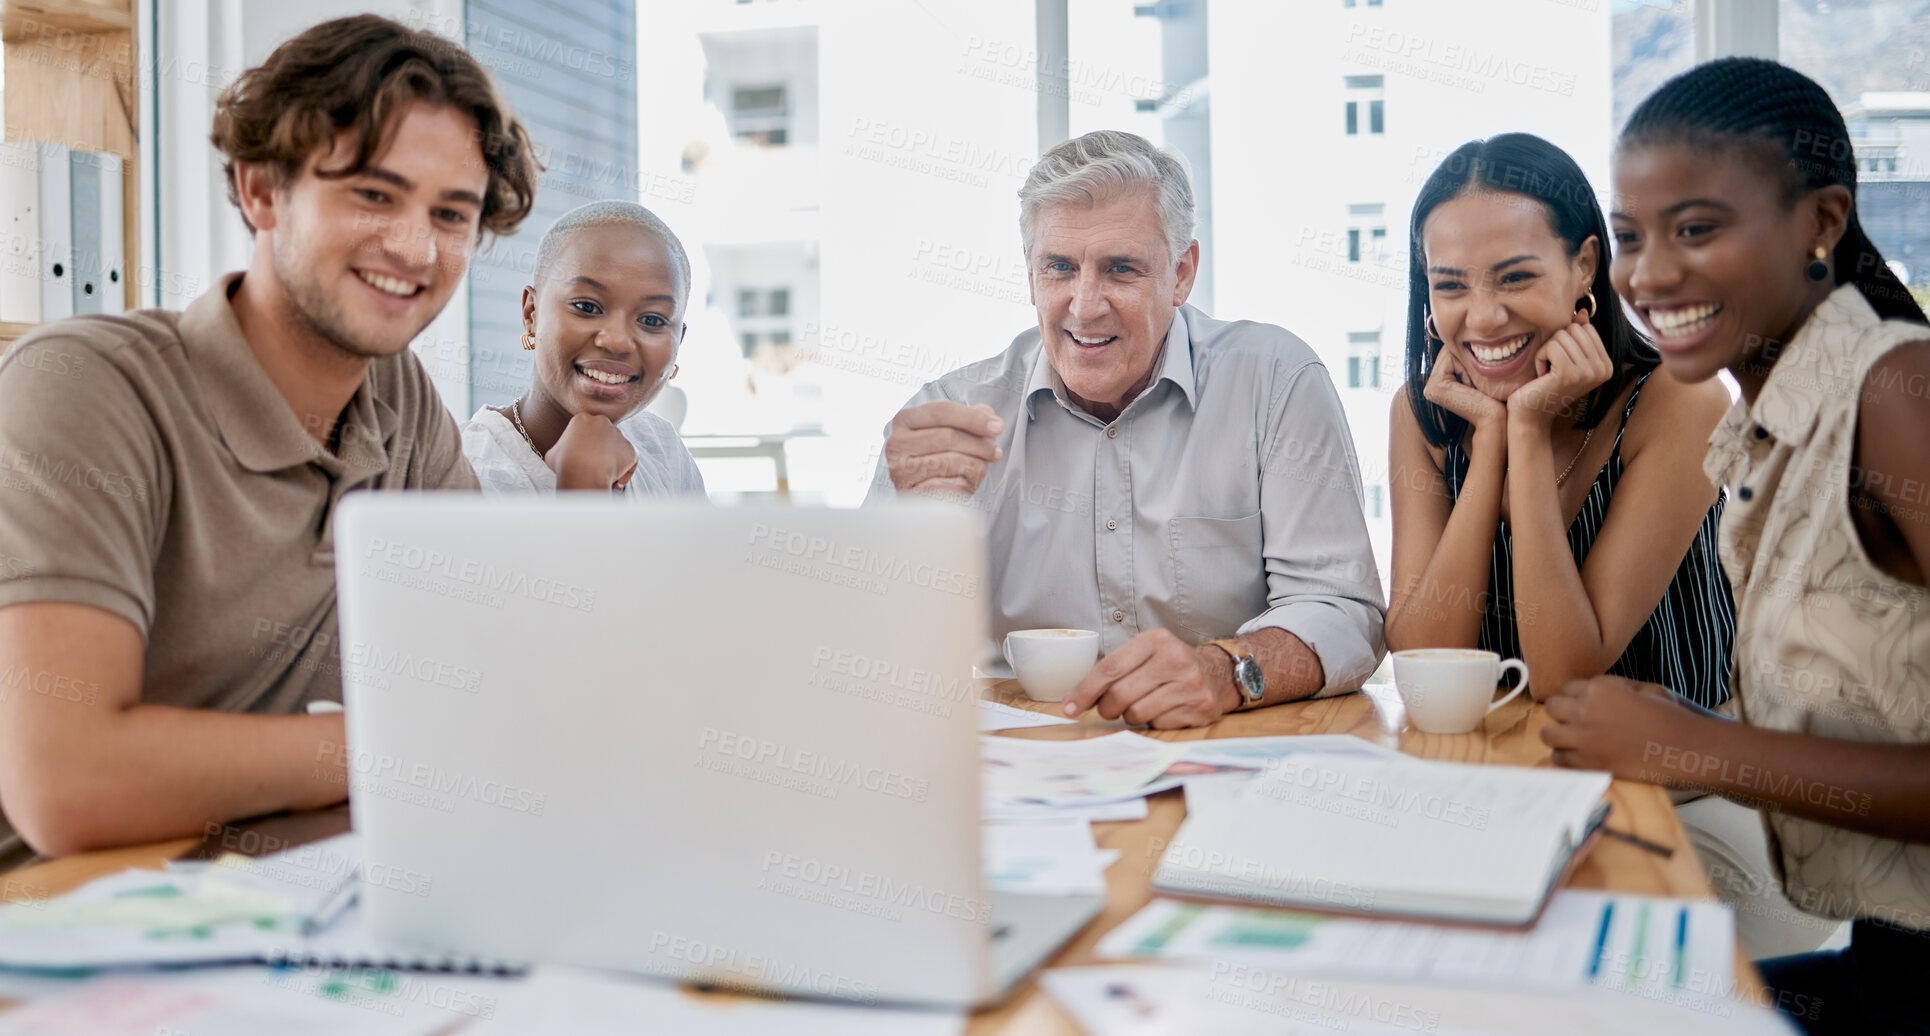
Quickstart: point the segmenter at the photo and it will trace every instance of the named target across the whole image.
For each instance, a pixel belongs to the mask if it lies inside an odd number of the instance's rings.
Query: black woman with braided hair
[[[1547,705],[1554,724],[1542,731],[1557,764],[1609,770],[1623,777],[1706,789],[1760,809],[1777,873],[1790,900],[1812,915],[1853,921],[1849,948],[1760,962],[1777,1004],[1812,1033],[1930,1033],[1930,591],[1930,323],[1864,232],[1856,213],[1856,159],[1843,120],[1825,91],[1801,73],[1760,59],[1721,59],[1667,81],[1632,114],[1616,152],[1613,280],[1618,291],[1649,326],[1668,373],[1694,383],[1728,370],[1743,395],[1711,436],[1705,471],[1732,495],[1720,529],[1720,557],[1735,589],[1738,620],[1733,688],[1741,722],[1699,713],[1659,687],[1607,676],[1569,682]]]

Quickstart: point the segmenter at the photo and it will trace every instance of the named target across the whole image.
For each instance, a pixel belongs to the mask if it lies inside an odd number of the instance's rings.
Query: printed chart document
[[[1095,846],[1089,821],[1076,818],[1052,823],[984,824],[983,829],[984,880],[988,888],[997,891],[1057,895],[1104,895],[1106,870],[1120,856],[1116,850],[1099,850]]]
[[[1123,965],[1051,969],[1044,973],[1041,984],[1089,1036],[1277,1036],[1288,1033],[1346,1034],[1353,1036],[1549,1036],[1629,1036],[1800,1036],[1790,1022],[1767,1007],[1736,999],[1707,1010],[1657,999],[1592,990],[1565,994],[1532,989],[1508,991],[1308,978],[1234,963],[1205,966]]]
[[[361,969],[279,968],[246,966],[108,974],[72,981],[69,988],[0,1014],[0,1036],[164,1036],[171,1033],[187,1036],[331,1036],[431,1036],[491,1015],[509,980],[464,975],[408,974]]]
[[[1334,753],[1288,756],[1250,780],[1189,783],[1187,816],[1155,873],[1155,888],[1186,895],[1250,900],[1319,910],[1519,925],[1531,922],[1562,870],[1603,816],[1602,798],[1611,780],[1606,773],[1449,763],[1398,756],[1375,757]]]
[[[1728,905],[1715,901],[1642,896],[1587,890],[1557,891],[1532,929],[1513,931],[1342,917],[1156,899],[1101,940],[1096,949],[1100,958],[1148,958],[1235,961],[1294,975],[1516,989],[1527,987],[1569,990],[1593,987],[1671,999],[1725,998],[1733,991],[1735,955],[1734,918]]]
[[[1166,741],[1126,731],[1079,740],[1050,740],[981,736],[981,750],[987,807],[1032,803],[1058,806],[1087,805],[1138,798],[1183,785],[1193,778],[1229,776],[1248,779],[1287,765],[1290,760],[1336,756],[1375,761],[1400,756],[1397,751],[1348,735],[1320,735]]]
[[[983,784],[988,802],[1024,801],[1064,805],[1096,803],[1145,796],[1155,780],[1185,754],[1186,746],[1124,731],[1101,737],[1062,741],[986,736],[980,738]]]

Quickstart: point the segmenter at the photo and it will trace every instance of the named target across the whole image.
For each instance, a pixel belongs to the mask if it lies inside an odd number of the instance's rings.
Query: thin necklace
[[[1571,472],[1592,439],[1593,428],[1586,430],[1583,442],[1570,462],[1557,478],[1556,485],[1558,489]]]
[[[516,399],[507,410],[514,426],[531,450],[538,456],[539,460],[546,461],[545,451],[535,447],[534,443],[526,429],[520,415],[520,398]],[[498,408],[498,412],[502,412],[503,408]]]

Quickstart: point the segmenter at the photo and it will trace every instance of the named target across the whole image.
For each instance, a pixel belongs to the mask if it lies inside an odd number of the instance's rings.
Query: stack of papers
[[[1227,776],[1250,778],[1298,759],[1335,756],[1366,760],[1398,756],[1397,752],[1348,735],[1331,735],[1164,741],[1127,731],[1084,740],[1046,740],[994,737],[980,737],[987,808],[1020,806],[1085,807],[1140,798],[1201,778]]]

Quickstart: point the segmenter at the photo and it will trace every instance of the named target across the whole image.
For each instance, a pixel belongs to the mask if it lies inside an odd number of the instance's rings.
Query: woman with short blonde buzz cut
[[[464,427],[464,451],[486,492],[511,494],[582,490],[623,493],[635,497],[704,496],[703,478],[673,425],[644,409],[676,374],[691,276],[687,254],[675,234],[649,210],[632,202],[602,200],[570,210],[545,233],[538,250],[532,281],[522,292],[522,347],[535,353],[529,390],[506,406],[482,407]]]

